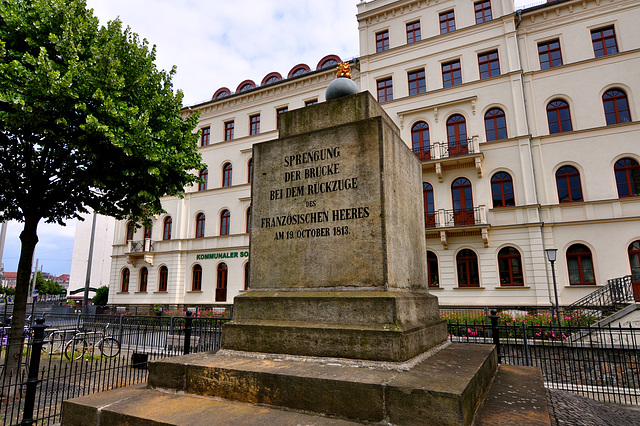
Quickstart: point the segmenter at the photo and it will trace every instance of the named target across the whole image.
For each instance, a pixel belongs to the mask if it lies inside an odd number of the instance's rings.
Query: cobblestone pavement
[[[599,426],[608,425],[617,426],[640,425],[640,407],[626,408],[611,404],[601,402],[569,392],[551,389],[546,389],[547,401],[551,419],[552,426],[588,426],[595,425]]]

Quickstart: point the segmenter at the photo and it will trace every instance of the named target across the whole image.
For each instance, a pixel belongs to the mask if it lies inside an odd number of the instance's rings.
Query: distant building
[[[566,305],[605,284],[607,279],[640,272],[640,54],[640,3],[632,0],[558,0],[516,12],[512,0],[376,0],[358,3],[360,54],[351,73],[361,90],[371,91],[397,125],[402,137],[422,162],[424,213],[429,287],[443,306],[549,306],[553,295],[551,273],[544,249],[558,249],[556,267],[560,305]],[[161,201],[167,213],[152,218],[153,227],[136,229],[124,221],[116,222],[113,243],[109,302],[117,304],[230,304],[248,285],[252,163],[252,145],[278,138],[278,114],[324,101],[325,88],[335,76],[336,55],[322,58],[315,68],[299,63],[284,76],[274,71],[258,83],[245,79],[234,91],[220,87],[209,101],[183,109],[184,114],[200,111],[200,151],[208,168],[199,172],[205,183],[187,188],[185,198],[167,197]],[[84,275],[72,269],[72,280],[83,282]],[[640,277],[635,283],[640,297]]]
[[[9,288],[16,288],[17,272],[4,272],[3,275],[3,286]]]

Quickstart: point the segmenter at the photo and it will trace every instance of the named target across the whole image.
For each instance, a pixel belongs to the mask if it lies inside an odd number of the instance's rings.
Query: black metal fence
[[[584,325],[580,326],[523,324],[497,325],[497,316],[493,317],[496,324],[458,323],[448,323],[449,339],[454,342],[497,344],[500,363],[515,365],[536,366],[541,368],[545,383],[545,387],[573,392],[604,402],[640,405],[640,329],[629,326],[596,326]]]
[[[37,339],[37,325],[25,331],[25,341],[22,349],[18,354],[17,367],[11,368],[7,358],[8,346],[8,328],[0,328],[0,417],[3,425],[24,424],[55,424],[60,422],[62,401],[68,399],[147,381],[147,361],[201,351],[212,351],[220,348],[222,324],[229,319],[196,317],[189,314],[185,317],[169,316],[97,315],[72,315],[46,314],[42,340]]]

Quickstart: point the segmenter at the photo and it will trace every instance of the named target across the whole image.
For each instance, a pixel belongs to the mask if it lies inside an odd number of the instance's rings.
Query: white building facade
[[[398,126],[405,141],[422,162],[430,288],[444,306],[549,306],[553,297],[552,276],[544,249],[557,248],[556,274],[560,305],[566,305],[605,284],[607,279],[640,272],[640,128],[638,118],[640,83],[640,30],[634,21],[640,18],[640,4],[631,0],[573,0],[557,1],[515,12],[511,0],[375,0],[358,4],[360,57],[352,62],[354,79],[361,89],[371,91]],[[331,55],[321,59],[314,70],[303,64],[294,66],[286,77],[271,72],[259,83],[244,80],[233,93],[223,87],[207,102],[184,109],[185,114],[200,110],[200,150],[208,169],[200,172],[208,184],[186,189],[185,198],[163,198],[166,214],[152,218],[152,228],[133,231],[126,222],[118,222],[115,228],[110,283],[110,303],[120,305],[140,304],[191,305],[229,304],[248,285],[249,221],[251,198],[251,145],[278,138],[277,114],[323,100],[326,87],[335,76],[335,62],[341,59]]]

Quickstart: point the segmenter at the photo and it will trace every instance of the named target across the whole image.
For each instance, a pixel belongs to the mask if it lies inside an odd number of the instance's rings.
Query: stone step
[[[394,424],[420,423],[441,424],[470,424],[477,409],[492,381],[497,367],[497,359],[494,346],[452,344],[406,371],[372,368],[372,362],[357,366],[353,361],[308,358],[305,362],[296,357],[286,356],[272,358],[202,353],[156,361],[150,364],[149,387],[158,389],[254,404],[262,404],[307,412],[314,412],[356,421],[387,422]]]

